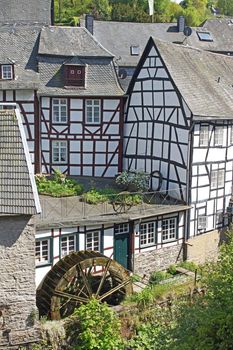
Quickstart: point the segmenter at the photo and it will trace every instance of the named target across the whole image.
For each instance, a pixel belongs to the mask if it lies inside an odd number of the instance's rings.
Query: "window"
[[[13,72],[12,65],[2,65],[1,68],[1,78],[4,80],[12,80],[13,78]]]
[[[200,128],[200,132],[199,145],[202,146],[208,146],[209,136],[209,131],[208,126],[201,126]]]
[[[132,56],[135,55],[133,56],[138,56],[140,52],[139,46],[137,45],[132,45],[130,48],[130,52]]]
[[[44,239],[46,240],[42,240],[36,241],[35,254],[36,265],[50,263],[50,256],[49,252],[50,248],[50,240],[48,239]]]
[[[198,32],[197,30],[197,34],[198,36],[200,41],[208,41],[212,42],[213,40],[212,36],[211,36],[210,32]]]
[[[67,142],[65,141],[53,141],[52,144],[52,157],[53,163],[67,163]]]
[[[221,211],[217,211],[216,216],[216,225],[221,225],[223,222],[223,212]]]
[[[230,143],[233,144],[233,125],[231,125],[230,134]]]
[[[86,250],[89,250],[100,251],[100,232],[98,231],[93,231],[95,232],[90,232],[86,233]]]
[[[76,250],[75,248],[76,246],[76,239],[75,235],[71,235],[67,236],[61,237],[60,244],[61,253],[61,257],[63,257]]]
[[[224,186],[224,169],[219,169],[221,170],[213,170],[211,173],[211,189],[215,189],[220,188]]]
[[[70,86],[79,86],[84,87],[85,83],[85,68],[84,66],[72,65],[65,65],[65,85]]]
[[[222,146],[223,144],[223,127],[215,127],[214,136],[214,146]]]
[[[140,225],[140,246],[144,246],[153,245],[156,243],[156,227],[155,222],[150,222],[148,223],[144,223]]]
[[[123,223],[125,224],[121,224],[115,225],[115,234],[117,234],[128,233],[129,231],[129,224],[127,223]]]
[[[58,123],[66,123],[67,121],[67,100],[65,99],[53,99],[52,102],[52,110],[53,118],[52,116],[53,122]]]
[[[166,219],[162,220],[162,240],[163,242],[166,241],[174,240],[176,238],[177,226],[177,222],[176,218],[169,218],[171,219]]]
[[[198,216],[198,230],[206,230],[207,226],[207,216],[203,215],[199,215],[201,216]]]
[[[89,123],[95,124],[96,123],[100,123],[100,100],[86,100],[86,122]]]

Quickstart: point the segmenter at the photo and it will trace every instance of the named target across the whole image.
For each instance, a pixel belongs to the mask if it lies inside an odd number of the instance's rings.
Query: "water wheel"
[[[44,315],[48,316],[52,319],[58,319],[71,315],[73,310],[81,304],[86,303],[93,297],[100,301],[105,301],[111,305],[116,305],[120,303],[126,294],[131,294],[132,290],[131,280],[128,271],[122,265],[98,252],[92,251],[81,251],[77,252],[73,252],[57,262],[47,274],[37,290],[37,306],[41,316]]]

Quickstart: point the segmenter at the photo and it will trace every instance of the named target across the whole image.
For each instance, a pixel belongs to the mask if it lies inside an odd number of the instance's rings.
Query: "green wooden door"
[[[114,244],[114,259],[126,268],[129,268],[129,233],[125,233],[123,234],[119,234],[115,235]]]

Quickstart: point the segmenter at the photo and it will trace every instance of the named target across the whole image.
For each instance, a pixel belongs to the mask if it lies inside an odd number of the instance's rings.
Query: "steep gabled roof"
[[[233,20],[229,19],[221,18],[216,18],[214,19],[210,19],[205,21],[202,27],[195,28],[195,31],[198,32],[210,33],[211,37],[212,37],[213,41],[203,41],[199,40],[197,33],[189,38],[187,42],[191,45],[201,49],[225,53],[229,52],[233,52]]]
[[[0,215],[11,214],[17,214],[32,215],[40,212],[40,207],[39,200],[35,183],[33,171],[26,139],[19,111],[9,110],[1,110],[0,113]]]
[[[93,36],[84,28],[48,27],[50,28],[43,28],[41,34],[39,48],[38,65],[41,81],[39,90],[39,94],[53,95],[80,96],[119,96],[124,94],[118,82],[115,69],[113,62],[113,55],[103,48]],[[85,67],[85,87],[75,87],[65,86],[64,64],[73,64],[78,65],[83,64]]]
[[[42,55],[67,56],[92,57],[113,57],[113,55],[102,46],[85,28],[75,27],[44,27],[41,32],[41,35],[39,49],[39,54]]]
[[[0,64],[9,63],[14,64],[14,70],[15,80],[0,80],[0,90],[15,89],[35,89],[39,84],[39,76],[37,72],[37,63],[36,58],[38,47],[39,39],[40,27],[26,26],[13,26],[12,25],[8,26],[0,27],[0,41],[1,45],[0,56]]]
[[[152,36],[166,41],[175,42],[182,42],[185,37],[183,33],[177,31],[177,23],[134,23],[124,22],[102,21],[94,21],[94,30],[93,34],[98,41],[107,49],[115,55],[117,62],[120,66],[136,66],[140,56],[132,56],[130,50],[131,46],[139,46],[140,54],[141,55],[151,35]],[[80,21],[83,26],[85,21]]]
[[[233,57],[226,56],[209,52],[202,50],[164,42],[156,40],[153,40],[173,80],[189,107],[195,117],[225,118],[229,118],[233,119]]]
[[[0,24],[11,23],[30,23],[51,24],[51,8],[52,0],[1,0],[0,20]]]

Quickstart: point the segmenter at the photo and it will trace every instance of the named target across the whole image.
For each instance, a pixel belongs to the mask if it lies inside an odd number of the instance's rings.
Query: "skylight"
[[[139,55],[140,52],[139,47],[138,45],[132,45],[130,48],[131,55]]]
[[[213,40],[213,39],[210,33],[208,32],[197,32],[197,36],[198,35],[200,41],[207,41],[212,42]]]

